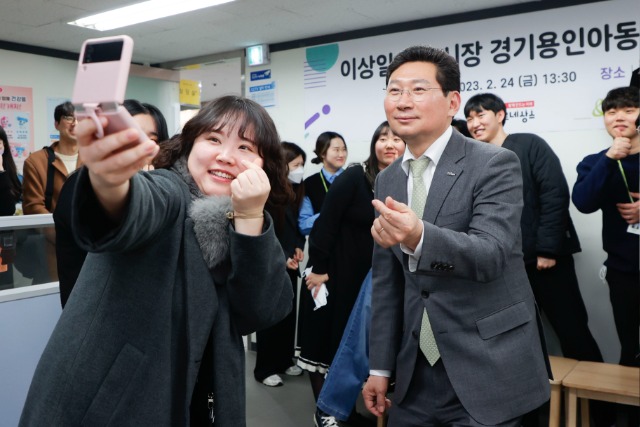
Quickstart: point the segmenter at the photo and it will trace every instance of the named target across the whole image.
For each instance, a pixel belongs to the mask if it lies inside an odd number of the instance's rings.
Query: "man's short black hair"
[[[611,109],[614,109],[628,107],[633,107],[637,108],[640,107],[640,99],[639,90],[637,87],[629,86],[625,86],[610,90],[606,96],[602,103],[602,111],[605,112]]]
[[[63,116],[75,116],[75,108],[71,102],[67,101],[57,106],[54,111],[54,120],[59,123]]]
[[[406,49],[395,56],[387,69],[386,84],[388,84],[391,74],[402,65],[409,62],[426,62],[434,64],[437,67],[436,78],[446,96],[451,91],[460,91],[460,72],[458,63],[446,51],[426,46],[414,46]]]
[[[506,106],[503,100],[495,94],[489,93],[481,93],[473,96],[466,102],[464,109],[464,115],[468,118],[471,112],[479,113],[484,110],[491,111],[496,114],[500,111],[504,111],[505,115],[502,121],[502,125],[504,126],[506,119]]]
[[[468,129],[467,123],[466,120],[465,120],[454,118],[452,121],[452,126],[456,129],[463,135],[470,138],[473,138]]]

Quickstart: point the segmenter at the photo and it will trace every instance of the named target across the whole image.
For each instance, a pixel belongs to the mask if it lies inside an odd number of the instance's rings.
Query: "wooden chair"
[[[582,426],[585,427],[589,425],[589,409],[588,400],[591,399],[630,405],[640,406],[640,368],[630,367],[612,364],[580,361],[562,380],[562,384],[567,392],[566,427],[575,427],[577,422],[577,399],[580,398],[580,403]]]
[[[561,411],[562,389],[562,381],[574,368],[578,364],[578,360],[555,356],[549,356],[553,377],[550,381],[551,389],[549,423],[549,427],[560,427]]]

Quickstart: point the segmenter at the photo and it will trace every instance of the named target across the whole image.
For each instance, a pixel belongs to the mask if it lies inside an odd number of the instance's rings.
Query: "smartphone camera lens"
[[[94,51],[94,47],[91,45],[87,45],[85,49],[84,57],[83,59],[83,63],[91,63],[92,61],[92,56]]]

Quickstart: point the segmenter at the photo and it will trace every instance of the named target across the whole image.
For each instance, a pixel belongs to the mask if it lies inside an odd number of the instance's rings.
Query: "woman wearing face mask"
[[[77,170],[70,174],[62,188],[53,215],[56,234],[56,255],[61,304],[64,308],[77,279],[87,254],[85,250],[79,247],[76,242],[71,227],[71,215],[73,190],[78,177]],[[157,143],[165,141],[169,138],[166,121],[159,109],[151,104],[143,103],[133,99],[127,99],[123,102],[124,106],[149,139]],[[148,165],[145,170],[149,169]]]
[[[305,186],[305,194],[300,211],[298,223],[301,231],[305,236],[309,234],[322,208],[325,196],[334,180],[343,172],[343,168],[347,159],[347,147],[344,139],[339,133],[329,131],[323,133],[318,136],[314,152],[317,156],[310,161],[315,164],[323,163],[321,171],[308,177],[304,182]]]
[[[309,260],[307,265],[312,267],[312,272],[305,279],[308,292],[301,292],[300,311],[298,365],[309,372],[314,396],[317,400],[324,381],[324,375],[332,361],[364,279],[371,267],[373,240],[370,230],[374,220],[374,210],[371,204],[373,197],[373,183],[379,171],[383,169],[404,153],[405,144],[400,138],[392,133],[386,121],[376,129],[371,142],[369,158],[362,164],[352,165],[335,181],[327,195],[320,214],[309,237]],[[328,290],[327,304],[316,309],[313,299],[323,283]],[[325,415],[316,415],[316,426],[337,425],[321,418]]]
[[[305,152],[296,144],[289,142],[282,142],[282,147],[289,172],[288,178],[295,195],[295,200],[287,206],[280,224],[276,224],[276,234],[285,254],[287,269],[293,288],[293,309],[287,317],[277,324],[269,328],[257,332],[257,349],[254,376],[257,381],[272,387],[284,385],[280,373],[297,376],[303,373],[299,366],[293,365],[297,311],[296,307],[297,297],[298,279],[300,275],[299,265],[304,259],[303,250],[306,238],[299,230],[297,224],[298,214],[304,193],[304,185],[302,181],[306,156]],[[275,212],[270,212],[274,218],[279,215]]]
[[[246,425],[244,370],[245,355],[242,336],[273,325],[290,313],[292,300],[291,284],[285,270],[285,258],[274,231],[272,217],[263,210],[268,200],[275,205],[289,203],[291,196],[278,135],[270,116],[260,105],[243,97],[227,96],[209,102],[162,149],[152,172],[139,172],[158,152],[158,145],[132,128],[95,140],[96,125],[90,119],[79,122],[76,131],[80,153],[86,168],[79,171],[72,206],[73,229],[78,241],[89,252],[74,289],[37,366],[19,426],[135,425],[140,426],[209,426],[242,427]]]

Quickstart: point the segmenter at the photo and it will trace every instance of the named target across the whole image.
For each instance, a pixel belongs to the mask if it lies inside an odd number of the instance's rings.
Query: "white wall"
[[[571,214],[582,245],[582,252],[575,255],[576,268],[583,296],[590,320],[590,328],[607,362],[617,363],[620,349],[609,299],[608,288],[599,278],[599,270],[607,255],[602,249],[600,212],[586,215],[579,212],[571,205]],[[264,68],[270,68],[277,87],[277,105],[268,109],[277,126],[282,139],[301,144],[304,140],[304,115],[303,64],[305,59],[304,48],[271,53],[271,64]],[[587,155],[600,151],[608,146],[610,139],[604,130],[592,131],[550,132],[540,134],[551,146],[559,157],[570,188],[571,189],[577,177],[576,166]],[[350,136],[348,131],[343,133],[349,148],[349,162],[361,162],[368,156],[368,143],[350,143]],[[318,171],[320,167],[307,162],[304,175],[308,176]],[[554,334],[549,334],[551,351],[556,353],[560,350]],[[354,128],[360,125],[356,111],[353,120]],[[382,103],[380,105],[381,116],[384,116]],[[307,152],[308,158],[313,157],[313,153]]]
[[[303,141],[305,119],[304,114],[304,102],[302,64],[305,60],[305,49],[295,49],[286,51],[271,53],[271,65],[255,69],[270,68],[277,84],[276,95],[277,102],[275,107],[269,107],[267,110],[276,124],[281,139],[301,145]],[[251,71],[256,71],[252,68],[246,67],[246,73],[247,77]],[[307,162],[307,169],[311,163]],[[306,174],[311,174],[308,169]]]
[[[180,80],[192,80],[200,82],[201,86],[201,102],[206,102],[225,95],[241,95],[242,91],[242,82],[240,78],[241,70],[241,62],[245,58],[231,58],[212,63],[199,65],[197,66],[180,70]]]
[[[125,97],[149,103],[159,108],[165,117],[167,124],[169,136],[171,136],[178,131],[180,121],[179,114],[180,110],[179,99],[179,83],[136,76],[130,76],[128,83]]]

